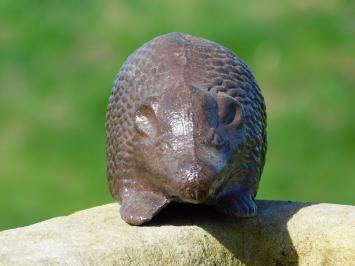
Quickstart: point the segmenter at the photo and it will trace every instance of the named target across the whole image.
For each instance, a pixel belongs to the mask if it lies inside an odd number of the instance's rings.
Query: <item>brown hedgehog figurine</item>
[[[251,217],[256,215],[257,209],[254,200],[265,161],[266,145],[266,114],[263,96],[251,72],[245,64],[229,50],[219,44],[200,38],[180,33],[170,33],[156,38],[145,44],[131,55],[122,66],[115,81],[109,101],[106,120],[107,142],[107,171],[110,190],[114,198],[121,203],[120,215],[128,224],[139,225],[150,220],[171,201],[213,205],[223,212],[232,214],[238,217]]]

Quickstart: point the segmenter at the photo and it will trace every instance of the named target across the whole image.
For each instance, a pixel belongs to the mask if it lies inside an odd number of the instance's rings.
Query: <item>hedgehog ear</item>
[[[151,136],[155,136],[157,133],[158,126],[157,128],[158,122],[156,116],[155,111],[151,105],[145,104],[140,107],[137,110],[135,114],[135,126],[139,134],[146,137]]]
[[[218,112],[219,118],[221,123],[226,126],[236,128],[240,126],[243,120],[243,108],[239,101],[232,97],[222,92],[217,93]]]

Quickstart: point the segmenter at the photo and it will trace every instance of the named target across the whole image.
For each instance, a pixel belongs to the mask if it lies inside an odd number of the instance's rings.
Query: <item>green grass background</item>
[[[55,216],[65,215],[80,209],[112,202],[105,179],[105,133],[104,125],[106,106],[114,78],[121,64],[132,51],[155,36],[174,31],[179,31],[211,39],[231,49],[244,59],[253,71],[264,93],[267,105],[269,146],[267,160],[258,195],[258,199],[270,199],[355,204],[355,6],[353,1],[319,0],[276,1],[193,1],[189,0],[167,1],[93,1],[0,0],[0,230],[25,225]]]

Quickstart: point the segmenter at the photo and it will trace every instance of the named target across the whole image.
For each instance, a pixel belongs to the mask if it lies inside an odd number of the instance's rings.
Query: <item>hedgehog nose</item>
[[[194,163],[194,162],[183,161],[179,164],[181,168],[180,171],[181,175],[180,184],[180,191],[181,195],[186,201],[194,203],[202,202],[209,197],[210,190],[213,180],[215,173],[209,166],[198,162]]]

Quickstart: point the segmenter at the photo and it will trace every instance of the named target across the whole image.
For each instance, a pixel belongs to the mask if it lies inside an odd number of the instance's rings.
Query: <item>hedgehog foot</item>
[[[128,190],[122,199],[122,204],[120,210],[121,218],[126,222],[133,225],[140,225],[149,221],[161,210],[170,202],[168,199],[158,194],[148,191],[142,191]]]
[[[233,191],[226,194],[219,198],[217,202],[217,206],[221,211],[239,218],[239,217],[246,218],[251,217],[255,217],[257,212],[257,207],[250,193],[247,189],[243,191]]]
[[[232,207],[233,215],[236,217],[255,217],[257,212],[257,207],[255,203],[250,194],[246,194],[248,195],[241,195],[237,197],[234,197],[234,202]]]

